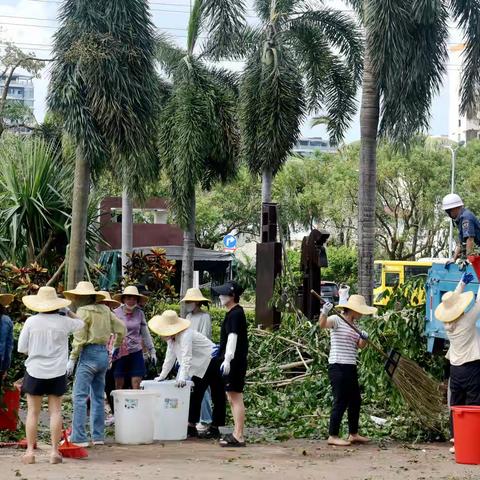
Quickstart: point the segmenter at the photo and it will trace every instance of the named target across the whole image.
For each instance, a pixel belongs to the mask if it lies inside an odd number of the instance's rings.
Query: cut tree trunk
[[[379,95],[374,76],[367,45],[365,57],[360,121],[361,133],[361,146],[359,176],[358,219],[358,281],[359,293],[364,296],[368,304],[372,305],[374,282],[374,263],[375,229],[376,176],[376,158],[377,138],[379,119]]]
[[[133,250],[133,206],[132,201],[125,187],[122,193],[122,249],[121,253],[122,269],[122,276],[125,276],[125,267]]]
[[[84,156],[81,146],[78,146],[76,150],[76,160],[72,206],[72,220],[70,236],[67,289],[71,289],[75,288],[76,284],[83,279],[85,271],[86,239],[88,209],[88,205],[90,186],[90,168],[88,160]]]
[[[262,203],[270,203],[272,200],[272,190],[273,174],[271,169],[267,169],[262,172]]]
[[[194,192],[190,200],[190,207],[189,216],[186,228],[184,232],[183,254],[182,261],[181,290],[181,298],[183,298],[187,290],[193,287],[194,265],[195,234],[196,201],[195,194]],[[181,304],[181,316],[185,316],[186,314],[184,301]]]

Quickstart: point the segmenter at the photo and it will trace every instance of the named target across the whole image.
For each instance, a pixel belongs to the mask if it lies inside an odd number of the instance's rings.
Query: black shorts
[[[66,374],[52,379],[38,379],[29,375],[26,371],[22,385],[22,393],[37,396],[53,395],[54,396],[63,396],[67,390],[67,379]]]
[[[230,371],[227,376],[223,376],[224,386],[226,392],[230,392],[243,393],[245,385],[246,374],[247,368],[247,363],[237,364],[232,361]]]

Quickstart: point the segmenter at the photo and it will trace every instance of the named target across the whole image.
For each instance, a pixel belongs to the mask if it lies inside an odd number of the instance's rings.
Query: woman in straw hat
[[[131,378],[132,389],[139,389],[141,381],[146,372],[146,368],[143,351],[146,347],[149,357],[155,365],[157,361],[156,353],[152,338],[148,329],[144,313],[140,304],[147,301],[147,297],[139,293],[137,286],[127,286],[121,294],[114,295],[113,299],[122,303],[122,305],[114,310],[115,315],[124,322],[127,330],[127,334],[125,340],[120,348],[115,352],[113,357],[114,361],[113,365],[116,388],[120,389],[124,388],[126,378]]]
[[[472,303],[475,294],[471,291],[464,292],[465,286],[474,280],[472,273],[464,273],[461,280],[454,291],[447,292],[442,296],[442,301],[435,310],[435,317],[444,324],[450,344],[446,357],[450,363],[450,405],[469,405],[480,406],[480,334],[475,326],[480,314],[480,287],[477,295],[476,302]],[[456,452],[452,446],[451,453]],[[453,424],[451,428],[453,434]]]
[[[0,391],[4,380],[7,376],[8,370],[10,368],[13,348],[13,323],[9,316],[6,313],[6,307],[10,305],[14,299],[14,296],[10,294],[0,294]]]
[[[59,310],[67,307],[72,303],[68,300],[58,298],[55,289],[51,287],[41,287],[36,295],[25,296],[21,299],[27,308],[37,313],[26,320],[19,337],[18,344],[18,351],[27,355],[26,366],[26,372],[23,380],[22,391],[26,394],[28,407],[26,423],[27,449],[22,459],[23,463],[35,463],[34,449],[37,439],[37,429],[43,395],[48,396],[52,448],[50,458],[50,463],[61,463],[62,459],[58,451],[58,446],[61,439],[62,423],[61,405],[63,396],[67,389],[66,373],[68,356],[68,338],[70,334],[83,328],[84,322],[69,311],[67,316],[59,314]]]
[[[74,302],[77,307],[77,315],[83,319],[85,324],[83,329],[75,333],[67,371],[71,375],[78,360],[73,389],[73,416],[71,441],[82,447],[89,445],[86,429],[87,411],[87,400],[90,395],[90,414],[91,436],[94,445],[100,445],[104,443],[104,428],[105,424],[104,411],[104,400],[105,376],[109,363],[107,344],[112,334],[115,336],[115,342],[117,346],[121,344],[125,335],[125,328],[122,322],[112,313],[108,307],[97,302],[105,300],[105,296],[96,291],[94,287],[90,282],[83,281],[78,283],[75,289],[64,292],[64,296]]]
[[[171,310],[167,310],[161,315],[153,317],[148,324],[149,328],[167,342],[167,351],[160,376],[155,379],[161,381],[165,380],[172,369],[176,361],[180,364],[176,382],[177,387],[185,387],[188,379],[192,379],[194,386],[190,400],[188,433],[189,437],[197,437],[199,432],[195,429],[200,417],[201,403],[207,387],[210,387],[213,401],[213,412],[209,438],[219,437],[219,427],[225,425],[225,395],[221,378],[219,360],[215,357],[216,351],[214,343],[200,333],[190,328],[191,322],[186,319],[180,318],[177,313]]]
[[[322,308],[319,320],[319,328],[327,328],[331,330],[330,340],[331,346],[329,356],[329,375],[333,396],[333,405],[330,419],[328,445],[347,446],[353,443],[368,443],[368,438],[358,435],[361,400],[357,369],[357,362],[358,348],[365,348],[368,335],[364,331],[360,336],[351,328],[338,315],[328,316],[334,305],[328,302]],[[352,295],[339,308],[343,308],[343,316],[348,323],[353,324],[363,316],[376,314],[377,309],[367,305],[363,296],[359,295]],[[340,439],[339,434],[342,418],[346,410],[348,410],[348,418],[349,436],[347,440]]]
[[[181,300],[185,305],[185,307],[187,314],[185,319],[190,320],[192,329],[202,334],[211,340],[212,338],[212,325],[210,313],[202,310],[202,306],[204,305],[208,306],[211,301],[205,297],[198,288],[191,288],[186,291],[185,297]],[[209,388],[207,388],[201,406],[201,415],[199,428],[203,430],[203,434],[208,437],[209,435],[209,427],[212,421],[211,393]]]

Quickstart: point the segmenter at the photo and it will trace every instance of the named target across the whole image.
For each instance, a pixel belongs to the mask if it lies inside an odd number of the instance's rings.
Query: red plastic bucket
[[[474,269],[477,276],[477,280],[480,281],[480,255],[470,255],[467,257],[468,261],[472,264],[472,266]]]
[[[0,430],[4,430],[17,431],[18,416],[18,412],[20,407],[20,390],[16,388],[12,390],[4,391],[4,394],[2,398],[0,398]]]
[[[453,415],[454,437],[455,452],[456,462],[462,464],[471,464],[480,465],[480,406],[453,406],[451,408]]]

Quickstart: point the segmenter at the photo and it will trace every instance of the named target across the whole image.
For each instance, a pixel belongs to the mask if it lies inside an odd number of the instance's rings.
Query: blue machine
[[[479,286],[476,273],[470,264],[465,271],[460,271],[457,265],[453,264],[446,268],[444,264],[437,263],[433,263],[428,275],[426,286],[426,311],[425,334],[427,338],[427,348],[430,353],[439,353],[444,350],[448,339],[442,323],[436,319],[434,313],[436,308],[441,302],[442,295],[448,291],[454,291],[464,272],[472,273],[475,280],[465,287],[465,291],[473,291],[476,295]],[[480,321],[478,321],[477,326],[480,330]]]

